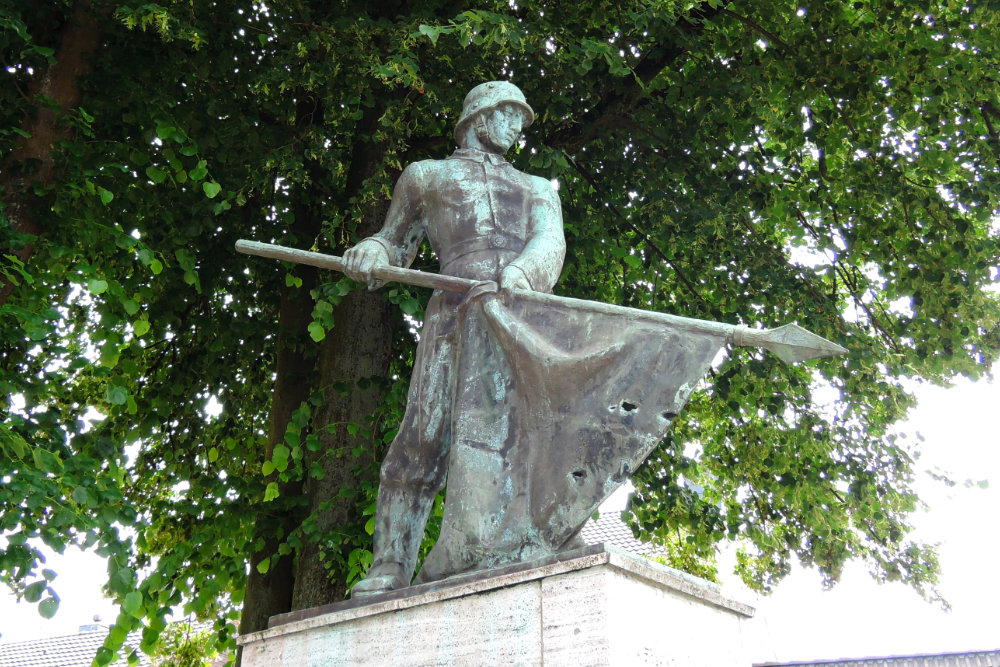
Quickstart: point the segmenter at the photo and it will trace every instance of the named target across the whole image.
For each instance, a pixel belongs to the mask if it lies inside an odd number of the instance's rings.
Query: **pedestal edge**
[[[274,616],[270,619],[268,629],[240,636],[236,642],[242,646],[255,642],[342,622],[517,585],[578,570],[605,565],[616,571],[729,611],[746,618],[753,617],[754,607],[722,594],[718,585],[657,563],[607,544],[599,544],[538,560],[497,569],[472,572],[375,596],[344,601]]]

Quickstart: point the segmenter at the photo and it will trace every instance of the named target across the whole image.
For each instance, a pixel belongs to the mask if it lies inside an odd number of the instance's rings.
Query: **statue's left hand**
[[[499,286],[501,290],[521,290],[530,291],[532,288],[524,271],[519,267],[515,265],[510,265],[503,269],[500,275]]]

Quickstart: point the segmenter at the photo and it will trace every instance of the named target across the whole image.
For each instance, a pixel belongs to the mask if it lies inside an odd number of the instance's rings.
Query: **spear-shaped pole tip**
[[[847,353],[847,349],[835,343],[794,324],[787,324],[777,328],[760,330],[738,327],[733,334],[733,343],[738,346],[758,346],[768,350],[787,363],[792,363]]]

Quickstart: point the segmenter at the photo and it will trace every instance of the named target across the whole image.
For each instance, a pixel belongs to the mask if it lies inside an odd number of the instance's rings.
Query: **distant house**
[[[98,650],[102,646],[107,635],[107,628],[100,625],[83,625],[78,634],[15,642],[0,642],[0,667],[90,667]],[[129,634],[124,645],[135,649],[140,658],[140,667],[153,667],[150,658],[138,649],[142,638],[139,632]],[[112,664],[112,667],[126,667],[127,662],[122,658]]]
[[[826,660],[797,662],[780,662],[756,663],[753,667],[1000,667],[1000,648],[997,650],[953,653],[927,654],[849,659]]]
[[[0,667],[91,667],[98,650],[102,646],[107,635],[107,626],[95,625],[82,625],[78,634],[15,642],[0,642]],[[155,667],[155,663],[144,653],[140,650],[141,633],[137,631],[128,634],[124,647],[133,648],[139,658],[138,666],[143,667]],[[213,667],[220,667],[226,663],[228,655],[216,657],[212,663]],[[127,661],[123,657],[111,664],[111,667],[127,667]],[[194,624],[197,629],[211,628],[211,623]]]
[[[667,556],[666,552],[663,548],[653,544],[640,541],[633,534],[631,530],[622,520],[618,511],[601,513],[598,520],[589,519],[582,529],[580,535],[586,544],[593,545],[604,543],[639,556],[652,557]]]

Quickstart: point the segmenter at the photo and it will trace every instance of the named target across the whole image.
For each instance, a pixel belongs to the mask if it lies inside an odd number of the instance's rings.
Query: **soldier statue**
[[[396,184],[383,230],[359,243],[343,255],[348,276],[377,287],[372,270],[381,265],[410,266],[425,234],[440,262],[441,273],[499,285],[500,290],[527,290],[550,292],[561,271],[565,250],[560,203],[551,181],[518,171],[503,157],[535,118],[520,88],[508,82],[496,81],[478,85],[467,94],[454,132],[458,149],[446,159],[421,161],[407,166]],[[374,533],[374,561],[366,579],[356,584],[351,595],[370,595],[410,585],[426,523],[435,497],[446,482],[451,441],[452,405],[457,369],[457,337],[461,335],[457,314],[466,295],[435,290],[426,309],[403,421],[382,465]]]
[[[661,441],[720,351],[730,346],[761,346],[789,363],[842,353],[847,350],[793,324],[767,329],[704,321],[550,294],[561,271],[565,250],[560,203],[551,182],[519,171],[502,158],[535,117],[522,92],[509,82],[488,82],[470,90],[454,133],[459,148],[447,159],[421,161],[407,167],[398,180],[383,230],[357,244],[341,258],[242,240],[236,244],[240,251],[341,270],[373,289],[388,279],[433,287],[418,345],[405,415],[382,466],[374,533],[374,561],[366,578],[353,587],[353,596],[368,596],[410,586],[433,499],[448,481],[448,491],[439,538],[422,564],[416,583],[436,581],[466,572],[540,561],[580,546],[579,531],[602,502],[629,478]],[[426,235],[440,262],[441,276],[407,269]]]

